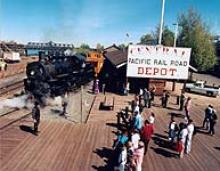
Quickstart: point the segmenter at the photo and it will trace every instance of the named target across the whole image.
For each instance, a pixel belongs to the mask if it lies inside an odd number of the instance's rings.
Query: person
[[[203,128],[207,129],[208,131],[208,126],[210,122],[210,119],[212,115],[213,110],[213,106],[212,105],[208,105],[208,106],[205,110],[205,116],[203,122]]]
[[[179,110],[182,111],[184,106],[185,99],[185,95],[183,91],[182,90],[180,97],[180,106]]]
[[[127,95],[129,95],[130,87],[130,83],[128,82],[127,81],[126,88]]]
[[[127,146],[127,161],[128,171],[132,171],[132,163],[133,165],[132,161],[133,157],[134,149],[133,145],[131,141],[128,141]]]
[[[184,153],[185,149],[186,140],[188,133],[188,131],[186,125],[184,123],[180,123],[179,126],[180,129],[178,133],[178,139],[177,146],[177,150],[179,153],[179,157],[182,158],[183,158]]]
[[[94,91],[95,89],[95,94],[98,94],[99,92],[99,80],[97,78],[95,81],[95,85],[94,89],[95,87]]]
[[[138,144],[140,140],[140,138],[139,131],[137,129],[133,129],[135,130],[132,130],[131,135],[131,141],[133,145],[133,148],[136,149],[138,148]]]
[[[104,82],[102,85],[102,92],[105,96],[106,90],[106,84]]]
[[[165,90],[164,89],[161,100],[162,104],[162,107],[165,108],[167,107],[169,97],[170,97],[167,91]]]
[[[151,97],[150,93],[146,87],[143,92],[144,103],[144,107],[150,108],[151,106]]]
[[[174,119],[174,117],[171,117],[170,123],[169,124],[168,139],[172,144],[174,140],[174,139],[176,136],[177,124]]]
[[[67,114],[66,110],[68,103],[68,97],[66,92],[64,96],[62,99],[62,104],[63,110],[60,114],[60,116],[64,116],[66,119],[66,114]]]
[[[152,111],[151,114],[149,117],[149,122],[150,124],[154,124],[155,120],[155,115]]]
[[[144,143],[145,149],[144,147],[145,151],[144,149],[144,155],[146,155],[148,149],[148,145],[151,139],[154,132],[154,125],[153,123],[149,123],[149,122],[147,119],[145,122],[145,125],[141,132],[141,138]]]
[[[39,103],[37,102],[36,101],[32,110],[32,117],[34,122],[34,126],[33,133],[36,135],[38,135],[38,131],[39,133],[38,129],[40,122],[40,112]]]
[[[186,119],[189,120],[190,116],[191,102],[192,104],[191,97],[188,97],[185,104],[185,111]]]
[[[128,132],[126,131],[121,132],[123,133],[118,133],[118,135],[116,139],[114,140],[113,147],[115,149],[122,145],[126,144],[127,143],[129,139],[128,136]]]
[[[153,87],[150,92],[151,96],[151,101],[154,102],[154,99],[156,91],[156,86],[154,84]]]
[[[134,150],[133,157],[133,165],[135,169],[133,170],[138,171],[142,171],[142,166],[144,155],[144,144],[141,140],[138,144],[138,148]]]
[[[141,105],[143,93],[143,89],[141,87],[139,90],[139,105]]]
[[[127,160],[127,149],[125,144],[120,147],[121,148],[120,153],[118,159],[118,163],[119,167],[118,165],[118,171],[125,171]]]
[[[143,125],[142,121],[142,117],[140,113],[141,112],[135,111],[133,121],[133,129],[136,129],[140,131],[141,130]]]
[[[209,133],[212,137],[215,133],[215,126],[217,122],[218,119],[217,116],[216,110],[213,108],[212,114],[210,118],[210,126]]]
[[[190,118],[188,122],[187,129],[188,133],[186,143],[186,149],[185,150],[187,154],[189,154],[191,150],[192,143],[192,139],[195,127],[193,123],[193,120],[191,119]]]

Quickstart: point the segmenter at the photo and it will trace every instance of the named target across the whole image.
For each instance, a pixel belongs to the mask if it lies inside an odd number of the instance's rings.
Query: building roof
[[[105,58],[109,60],[112,64],[113,65],[118,68],[122,66],[124,65],[121,65],[125,63],[126,65],[127,59],[127,51],[117,50],[114,51],[112,51],[104,53]]]
[[[105,52],[110,52],[120,50],[120,48],[114,44],[104,49]]]

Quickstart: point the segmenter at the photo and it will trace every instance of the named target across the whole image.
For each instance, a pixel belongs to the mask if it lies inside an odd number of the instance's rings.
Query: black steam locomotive
[[[54,97],[62,95],[66,92],[71,90],[76,89],[80,86],[89,82],[94,79],[94,67],[90,64],[85,62],[85,57],[79,54],[76,54],[72,56],[46,56],[43,54],[39,54],[39,61],[30,63],[27,65],[26,70],[27,79],[24,79],[25,91],[32,94],[40,103],[44,104],[47,97]]]

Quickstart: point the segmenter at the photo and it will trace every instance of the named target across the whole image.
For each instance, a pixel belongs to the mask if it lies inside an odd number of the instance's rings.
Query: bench
[[[100,103],[99,110],[114,110],[114,103],[115,97],[109,97],[105,96],[104,101]]]

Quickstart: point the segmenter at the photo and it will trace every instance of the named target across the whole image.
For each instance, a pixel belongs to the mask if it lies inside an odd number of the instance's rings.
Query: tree
[[[181,30],[178,39],[178,45],[184,47],[188,47],[192,48],[191,61],[190,60],[191,65],[195,66],[199,71],[205,71],[212,68],[215,64],[216,64],[217,60],[215,53],[214,45],[212,42],[212,36],[209,31],[208,27],[203,22],[199,14],[194,11],[193,9],[189,9],[187,13],[185,13],[181,14],[178,18],[178,22],[182,29]]]
[[[90,46],[87,44],[83,44],[85,43],[81,44],[80,48],[85,49],[90,49]]]
[[[156,30],[154,31],[150,34],[143,35],[140,40],[140,44],[153,45],[157,44],[158,43],[159,33],[159,27],[156,27]],[[162,45],[167,46],[173,46],[174,38],[174,33],[170,30],[169,29],[167,26],[165,26],[163,31],[162,38]]]
[[[170,30],[169,29],[166,25],[163,31],[162,38],[162,44],[165,46],[173,46],[174,44],[174,33]]]
[[[90,48],[88,44],[83,44],[85,43],[81,44],[81,45],[77,50],[76,48],[76,52],[84,55],[88,54],[90,50]]]
[[[140,44],[150,45],[155,44],[155,40],[153,35],[151,34],[145,34],[147,35],[143,35],[140,39]]]
[[[96,47],[97,51],[102,52],[104,50],[104,46],[99,43],[97,43]]]
[[[122,50],[127,48],[129,46],[126,46],[126,45],[122,43],[123,44],[118,45],[118,47]]]

